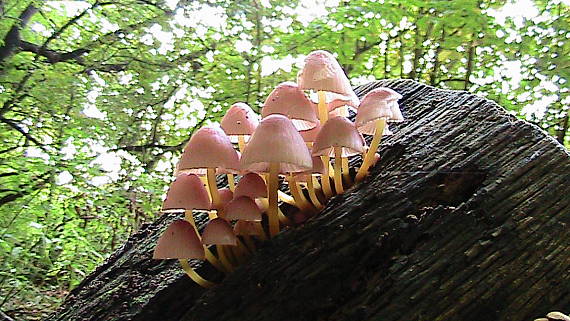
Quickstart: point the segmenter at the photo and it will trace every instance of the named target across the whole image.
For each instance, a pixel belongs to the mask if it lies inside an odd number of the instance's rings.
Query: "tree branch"
[[[0,116],[0,121],[6,124],[14,129],[24,136],[26,139],[32,142],[43,150],[46,151],[44,145],[37,140],[22,128],[15,122],[12,120]]]
[[[29,21],[32,17],[39,9],[32,3],[26,7],[19,17],[19,22],[13,25],[6,35],[4,39],[4,45],[0,49],[0,65],[9,57],[13,54],[15,50],[20,44],[21,37],[20,36],[20,31],[27,25]]]

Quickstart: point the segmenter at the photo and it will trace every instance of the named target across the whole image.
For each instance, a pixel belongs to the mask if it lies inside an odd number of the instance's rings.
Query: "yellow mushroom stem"
[[[326,199],[330,198],[334,195],[330,184],[329,170],[330,168],[330,157],[328,156],[321,156],[324,168],[324,171],[321,177],[321,183]]]
[[[187,259],[179,259],[180,264],[183,269],[190,278],[196,283],[201,286],[205,288],[209,288],[215,286],[216,284],[201,277],[190,265]]]
[[[336,194],[340,194],[344,193],[344,191],[342,179],[342,147],[336,147],[335,145],[334,150],[335,157],[334,170],[334,178],[335,188]]]
[[[283,213],[279,207],[277,207],[278,215],[279,222],[284,225],[289,226],[293,225],[293,224],[289,218],[283,214]],[[264,208],[268,209],[269,207],[268,199],[266,198],[261,198],[259,199],[262,203]]]
[[[231,247],[231,250],[235,259],[236,259],[238,264],[244,264],[247,260],[247,259],[251,254],[252,253],[249,249],[241,240],[241,239],[237,238],[237,245]]]
[[[226,269],[226,268],[210,250],[204,245],[204,248],[206,259],[211,264],[217,269],[221,272],[225,273],[229,273],[230,271]],[[200,235],[198,232],[195,221],[193,217],[192,210],[186,210],[185,213],[185,218],[194,228],[200,239],[201,239]]]
[[[234,174],[229,173],[227,174],[228,184],[230,191],[234,192],[235,188],[235,179]]]
[[[242,135],[238,135],[238,146],[240,153],[243,152],[244,149],[246,145],[244,136]]]
[[[268,191],[269,205],[268,210],[269,232],[270,238],[278,234],[280,229],[279,225],[278,210],[278,183],[279,163],[271,162],[270,167],[268,182]]]
[[[348,158],[344,157],[343,159],[342,157],[342,169],[343,179],[344,183],[348,186],[351,186],[352,184],[352,180],[350,176],[350,172]]]
[[[381,118],[376,120],[375,127],[375,131],[371,142],[370,147],[366,153],[363,157],[363,162],[357,173],[355,180],[358,182],[362,180],[368,173],[368,170],[374,161],[374,156],[379,146],[384,130],[386,123],[386,118]]]
[[[256,246],[251,236],[249,235],[242,235],[243,240],[245,244],[250,252],[254,252],[256,250]]]
[[[315,183],[314,185],[316,178],[311,175],[307,181],[307,187],[310,199],[314,206],[319,210],[323,208],[323,206],[317,196],[315,192]]]
[[[309,211],[313,211],[313,208],[311,204],[305,197],[302,190],[298,184],[294,176],[291,174],[288,178],[289,188],[293,197],[298,205],[298,207],[301,211],[305,212]]]
[[[217,208],[221,208],[221,200],[218,192],[216,179],[215,168],[208,168],[207,171],[207,178],[208,188],[210,192],[212,204],[214,208],[219,209]]]
[[[234,266],[231,262],[230,260],[229,253],[225,252],[227,251],[226,246],[222,245],[216,245],[216,248],[219,259],[227,271],[230,273],[234,270]]]

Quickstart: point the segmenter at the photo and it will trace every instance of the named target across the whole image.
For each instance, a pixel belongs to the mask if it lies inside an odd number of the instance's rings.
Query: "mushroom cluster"
[[[209,287],[215,284],[198,275],[189,265],[188,259],[206,260],[221,272],[228,273],[244,262],[260,243],[278,234],[282,228],[301,223],[318,213],[332,196],[342,193],[356,181],[361,181],[378,158],[376,153],[382,136],[391,134],[386,123],[404,120],[397,102],[402,96],[390,89],[382,87],[372,90],[360,101],[352,89],[349,80],[333,55],[319,49],[309,54],[296,82],[285,82],[278,85],[268,96],[261,111],[262,120],[247,104],[237,103],[231,106],[221,121],[220,128],[205,127],[196,131],[187,144],[177,165],[176,178],[171,185],[163,205],[163,211],[183,211],[186,219],[173,221],[159,239],[153,257],[157,259],[179,259],[184,270],[199,285]],[[194,210],[208,211],[209,221],[200,235],[192,215]],[[356,173],[349,168],[349,157],[362,157],[363,162]],[[229,189],[219,189],[216,182],[217,175],[227,175]],[[280,176],[287,184],[289,193],[280,190]],[[285,214],[280,202],[296,209]],[[368,148],[363,135],[374,136]],[[349,120],[350,110],[357,112],[355,122]]]

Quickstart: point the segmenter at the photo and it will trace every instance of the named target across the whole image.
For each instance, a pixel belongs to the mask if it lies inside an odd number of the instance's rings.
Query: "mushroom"
[[[216,218],[209,221],[202,233],[202,243],[206,245],[217,245],[218,255],[220,260],[229,271],[233,271],[233,264],[229,261],[228,254],[230,253],[226,253],[224,246],[237,246],[237,238],[233,232],[232,227],[224,219],[220,218]]]
[[[278,189],[278,175],[281,173],[299,172],[308,170],[312,168],[311,157],[307,148],[302,138],[288,118],[282,115],[274,114],[263,119],[252,136],[242,155],[241,162],[243,170],[261,173],[269,173],[268,184],[268,189],[269,205],[268,212],[270,236],[274,236],[279,232],[278,209],[277,205]]]
[[[205,127],[198,130],[191,138],[186,146],[178,164],[179,170],[204,175],[204,169],[206,169],[207,183],[212,200],[212,204],[215,209],[222,209],[216,181],[216,168],[222,168],[229,172],[239,173],[239,157],[237,153],[234,149],[229,138],[221,129]]]
[[[354,104],[354,100],[355,94],[351,87],[350,83],[341,66],[331,53],[322,50],[318,50],[310,53],[305,59],[305,64],[303,68],[299,73],[297,79],[299,86],[302,90],[312,90],[317,91],[318,99],[318,113],[321,124],[325,124],[328,119],[328,112],[326,92],[333,93],[334,99],[340,100],[340,96],[346,97],[345,101]],[[330,190],[327,185],[330,182],[323,181],[323,189],[328,198],[333,195],[329,195]],[[331,158],[327,155],[322,156],[324,163],[329,163]]]
[[[171,184],[166,197],[163,203],[163,211],[168,212],[183,210],[185,211],[185,219],[193,226],[197,233],[196,225],[193,216],[192,211],[196,209],[199,210],[209,210],[211,206],[210,200],[208,194],[201,181],[195,174],[190,174],[180,173]],[[206,258],[209,262],[219,270],[223,272],[228,272],[225,268],[209,249],[205,248],[204,247]]]
[[[309,148],[311,149],[322,126],[321,126],[320,122],[312,129],[308,130],[299,132],[303,138]],[[330,165],[331,164],[327,165],[327,170],[322,173],[321,177],[322,189],[327,199],[333,196],[333,192],[331,186],[329,173],[330,172]],[[320,162],[329,164],[329,159],[328,156],[323,156],[323,158]]]
[[[261,211],[255,201],[251,198],[247,196],[241,196],[234,199],[226,205],[225,210],[226,219],[230,220],[254,222],[258,225],[262,220]],[[248,248],[255,251],[255,246],[249,235],[245,235],[244,240],[246,243]]]
[[[279,114],[287,116],[290,119],[297,130],[308,130],[315,127],[318,123],[318,119],[314,109],[313,104],[295,82],[285,82],[278,85],[268,96],[261,111],[262,119],[272,114]]]
[[[331,92],[351,97],[353,92],[349,81],[340,65],[331,53],[322,50],[318,50],[310,53],[305,59],[305,65],[298,75],[297,80],[300,89],[305,90],[312,90],[317,91],[318,97],[318,112],[320,123],[325,123],[328,118],[328,111],[325,92]]]
[[[246,140],[252,135],[259,123],[257,114],[245,103],[238,102],[232,105],[222,119],[219,125],[230,138],[232,142],[236,142],[236,138],[240,152],[243,152]]]
[[[187,259],[194,259],[205,260],[205,254],[204,248],[194,227],[190,222],[183,220],[174,220],[167,228],[160,237],[154,250],[153,255],[153,259],[178,259],[183,268],[189,277],[195,282],[201,286],[207,288],[214,286],[215,284],[201,277],[188,263]]]
[[[363,152],[365,141],[352,122],[343,116],[338,116],[329,120],[322,128],[318,135],[312,151],[312,156],[329,155],[333,154],[335,158],[334,171],[335,192],[339,194],[344,192],[341,176],[341,171],[342,157],[346,157],[358,154]],[[326,172],[328,164],[324,164]]]
[[[362,164],[357,173],[356,177],[356,181],[360,181],[366,176],[371,165],[374,159],[374,155],[378,148],[383,135],[392,134],[386,126],[386,121],[399,121],[403,120],[402,116],[396,101],[403,96],[388,88],[381,87],[373,90],[364,96],[358,110],[356,117],[355,123],[358,129],[361,133],[373,136],[370,147],[364,156]]]

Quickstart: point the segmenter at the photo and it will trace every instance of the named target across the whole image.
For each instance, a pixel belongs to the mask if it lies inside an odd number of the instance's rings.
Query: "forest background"
[[[36,320],[53,310],[65,295],[144,223],[156,218],[177,158],[194,129],[218,121],[228,107],[235,102],[246,102],[258,112],[270,90],[282,81],[294,80],[305,55],[316,48],[334,52],[354,86],[382,78],[409,78],[441,88],[464,90],[492,99],[512,113],[541,127],[561,143],[570,146],[569,114],[570,44],[570,0],[485,1],[481,0],[283,1],[88,0],[84,1],[0,0],[0,311],[19,320]]]

